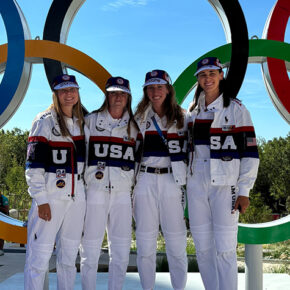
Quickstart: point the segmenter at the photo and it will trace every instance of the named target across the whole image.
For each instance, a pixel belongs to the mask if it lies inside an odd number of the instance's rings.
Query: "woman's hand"
[[[50,207],[48,203],[40,205],[38,207],[38,214],[40,218],[45,220],[46,221],[50,221],[51,219],[51,212]]]
[[[236,201],[234,209],[235,211],[238,210],[243,214],[249,206],[250,204],[249,197],[243,196],[238,196],[237,200]]]

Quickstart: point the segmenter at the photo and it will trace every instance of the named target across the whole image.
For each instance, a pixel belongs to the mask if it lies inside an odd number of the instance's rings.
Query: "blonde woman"
[[[76,271],[75,262],[82,233],[85,213],[85,195],[83,178],[85,155],[84,118],[83,117],[79,92],[79,87],[74,76],[64,74],[55,78],[53,85],[53,104],[45,111],[37,115],[34,121],[29,135],[27,155],[26,176],[29,193],[33,199],[28,221],[28,235],[25,270],[25,290],[36,290],[43,289],[45,274],[48,269],[49,261],[56,242],[57,268],[57,289],[73,290]]]

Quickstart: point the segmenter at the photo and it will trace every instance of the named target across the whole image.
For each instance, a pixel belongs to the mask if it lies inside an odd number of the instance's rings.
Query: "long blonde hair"
[[[175,96],[175,92],[174,87],[170,84],[166,84],[167,88],[169,92],[166,97],[163,104],[162,105],[164,112],[165,115],[167,119],[167,127],[169,127],[173,124],[176,119],[177,122],[177,128],[179,129],[183,128],[184,124],[184,115],[182,111],[182,108],[177,104]],[[137,106],[136,110],[135,115],[144,116],[144,112],[148,107],[150,103],[149,96],[148,98],[147,91],[147,86],[143,88],[143,97],[142,99]]]
[[[62,137],[63,136],[71,136],[71,134],[68,129],[64,118],[64,114],[59,101],[58,94],[57,90],[54,90],[52,95],[53,103],[49,108],[53,108],[56,112],[57,116],[57,120],[59,124]],[[78,119],[77,122],[80,129],[81,135],[84,135],[84,121],[83,110],[81,104],[80,96],[78,91],[78,102],[73,106],[73,110],[72,114]]]

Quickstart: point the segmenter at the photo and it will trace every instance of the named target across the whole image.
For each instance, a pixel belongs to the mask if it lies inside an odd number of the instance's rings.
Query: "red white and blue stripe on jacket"
[[[70,142],[60,141],[53,141],[49,140],[42,136],[32,136],[28,138],[27,159],[26,165],[26,169],[33,168],[41,168],[50,173],[56,173],[56,169],[65,169],[67,174],[68,173],[80,174],[77,169],[77,162],[85,162],[85,139],[84,135],[82,136],[73,136],[72,139],[74,143]]]
[[[170,161],[182,161],[187,159],[186,147],[187,145],[187,136],[185,132],[181,132],[184,134],[173,133],[169,133],[166,131],[162,131],[163,135],[167,141],[167,146],[166,146],[156,130],[146,130],[145,134],[143,150],[143,157],[170,157]],[[140,132],[137,139],[142,140],[142,136]]]
[[[212,120],[198,119],[197,117],[194,124],[191,122],[187,125],[191,136],[190,140],[191,140],[188,150],[190,151],[194,151],[194,146],[201,145],[210,145],[210,157],[213,159],[229,159],[227,160],[235,159],[239,159],[247,157],[252,158],[259,158],[258,152],[255,133],[253,126],[247,126],[237,127],[234,125],[225,125],[220,128],[211,128]]]

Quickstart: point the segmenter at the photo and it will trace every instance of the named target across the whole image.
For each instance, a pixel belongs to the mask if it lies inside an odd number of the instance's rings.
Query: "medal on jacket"
[[[61,179],[56,182],[56,186],[59,188],[61,188],[65,187],[65,181]]]
[[[56,177],[57,179],[62,178],[66,178],[66,170],[64,169],[57,169],[56,172]]]
[[[97,171],[95,175],[95,178],[100,180],[101,179],[103,178],[104,174],[102,171]]]
[[[106,162],[104,162],[98,161],[97,164],[97,170],[100,171],[104,171],[106,166]]]

